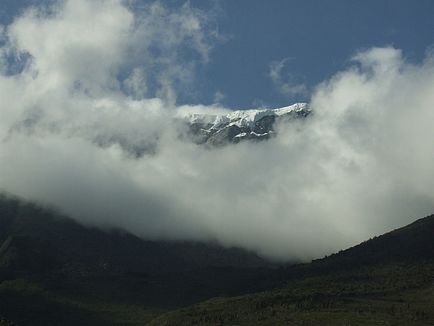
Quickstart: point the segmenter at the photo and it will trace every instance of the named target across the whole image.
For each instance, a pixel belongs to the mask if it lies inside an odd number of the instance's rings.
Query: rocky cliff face
[[[224,115],[191,114],[185,117],[189,131],[192,136],[194,141],[199,144],[207,144],[215,146],[220,146],[229,143],[236,143],[246,140],[261,140],[268,139],[273,136],[276,132],[275,128],[277,124],[296,119],[305,118],[312,112],[306,103],[298,103],[290,106],[277,109],[251,110],[244,110],[234,111],[228,114]]]

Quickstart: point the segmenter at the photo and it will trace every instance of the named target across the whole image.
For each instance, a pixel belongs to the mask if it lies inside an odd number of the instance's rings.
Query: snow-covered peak
[[[306,118],[310,113],[310,109],[306,103],[297,103],[293,105],[275,109],[262,109],[240,110],[225,112],[220,112],[210,111],[211,114],[197,113],[189,113],[183,117],[187,124],[195,142],[199,144],[205,144],[221,146],[230,143],[236,143],[246,140],[264,140],[276,136],[275,123],[282,122],[288,122],[295,119]]]
[[[308,105],[307,103],[297,103],[292,105],[272,110],[275,114],[279,116],[289,113],[294,112],[298,112],[302,111],[309,110]]]
[[[185,118],[191,123],[210,124],[213,128],[217,128],[223,124],[227,124],[236,125],[240,127],[251,127],[259,120],[266,116],[280,116],[294,112],[299,112],[305,110],[309,110],[307,103],[297,103],[292,105],[280,108],[272,109],[260,109],[240,110],[236,110],[229,113],[220,115],[210,114],[211,115],[203,114],[188,114]]]

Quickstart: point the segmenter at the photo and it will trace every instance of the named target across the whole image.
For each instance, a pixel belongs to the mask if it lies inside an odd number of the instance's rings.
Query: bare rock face
[[[306,117],[312,112],[306,103],[298,103],[287,107],[276,109],[252,110],[244,110],[234,111],[226,115],[191,114],[185,118],[187,122],[189,131],[192,137],[193,141],[199,144],[206,144],[214,146],[221,146],[230,143],[236,143],[246,140],[253,140],[255,141],[268,139],[276,134],[276,125],[280,123],[289,122],[296,119],[301,119]]]

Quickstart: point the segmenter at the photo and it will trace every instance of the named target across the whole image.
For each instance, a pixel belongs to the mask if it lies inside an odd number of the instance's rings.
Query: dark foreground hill
[[[154,320],[150,325],[350,325],[434,325],[434,216],[429,216],[402,228],[372,239],[354,247],[308,264],[291,266],[280,270],[282,280],[287,284],[276,290],[229,298],[217,298],[186,308],[167,313]]]
[[[271,264],[252,253],[236,248],[223,248],[216,245],[191,242],[181,242],[145,241],[122,231],[104,231],[85,227],[52,211],[5,196],[0,196],[0,319],[11,320],[20,325],[96,325],[121,324],[142,324],[163,310],[183,306],[221,295],[235,295],[260,290],[267,287],[267,273],[275,273]]]

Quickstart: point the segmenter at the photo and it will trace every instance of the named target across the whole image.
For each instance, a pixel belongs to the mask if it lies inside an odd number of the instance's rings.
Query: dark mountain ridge
[[[434,260],[434,214],[420,219],[408,225],[363,242],[355,246],[323,258],[314,260],[311,263],[285,267],[287,277],[296,277],[302,275],[312,275],[328,273],[339,271],[356,270],[360,268],[379,265],[396,264],[408,264]]]
[[[250,325],[403,325],[434,325],[434,214],[405,226],[335,254],[309,263],[283,267],[279,269],[281,285],[274,290],[230,298],[216,298],[190,307],[177,310],[164,314],[152,321],[149,325]]]
[[[31,203],[25,203],[16,198],[2,195],[0,199],[0,317],[25,325],[47,325],[61,317],[62,324],[107,325],[119,318],[123,321],[125,313],[137,306],[138,320],[145,320],[149,310],[167,309],[194,303],[219,295],[236,295],[266,288],[265,275],[274,269],[274,265],[253,253],[237,248],[224,248],[218,245],[184,241],[147,241],[120,230],[102,230],[82,226],[74,221],[53,211]],[[112,314],[105,315],[107,308]]]
[[[50,267],[55,265],[64,268],[68,264],[74,263],[84,265],[95,272],[123,272],[159,274],[170,272],[182,272],[200,268],[217,267],[239,267],[252,268],[270,266],[271,264],[253,253],[237,248],[224,248],[214,244],[184,241],[147,241],[120,230],[109,230],[105,232],[98,229],[83,226],[55,212],[30,203],[24,203],[17,199],[0,195],[0,259],[4,259],[11,251],[17,252],[17,260],[21,259],[20,255],[27,256],[31,251],[34,258],[41,257],[52,260]]]

